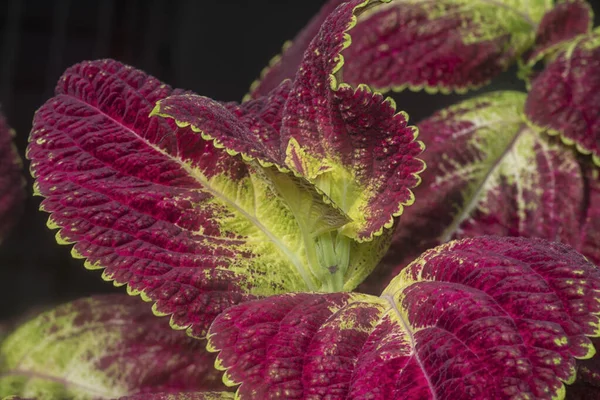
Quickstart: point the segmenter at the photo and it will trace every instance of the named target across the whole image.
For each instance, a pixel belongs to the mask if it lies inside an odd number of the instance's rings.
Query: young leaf
[[[586,0],[559,0],[555,6],[544,15],[537,28],[535,43],[533,50],[527,58],[528,64],[532,65],[540,59],[550,55],[559,49],[568,41],[579,35],[589,33],[593,26],[593,12],[590,6]]]
[[[468,100],[436,113],[419,124],[420,135],[429,146],[423,157],[429,168],[423,174],[423,184],[414,191],[418,201],[402,216],[389,251],[378,270],[369,278],[363,290],[376,293],[405,266],[416,258],[421,252],[452,239],[489,235],[539,237],[568,243],[588,256],[591,250],[600,258],[593,242],[598,235],[593,230],[594,221],[582,225],[582,216],[587,212],[598,213],[588,201],[583,174],[575,156],[570,150],[527,127],[521,114],[526,94],[517,92],[494,92]]]
[[[245,159],[256,159],[264,166],[276,165],[281,170],[289,169],[313,183],[352,219],[340,230],[343,235],[359,241],[370,241],[392,225],[395,217],[402,213],[404,206],[412,204],[414,200],[411,189],[419,183],[418,173],[425,167],[417,157],[423,149],[422,143],[415,141],[416,131],[407,125],[407,116],[403,113],[396,114],[393,102],[361,85],[355,89],[336,80],[336,75],[344,62],[340,52],[350,44],[348,33],[355,24],[356,16],[379,2],[355,0],[338,7],[323,24],[319,33],[309,46],[293,84],[286,80],[269,94],[282,109],[265,108],[261,99],[227,107],[204,97],[188,95],[173,96],[160,102],[153,113],[166,117],[174,118],[179,126],[191,126],[194,131],[201,132],[206,139],[214,139],[217,147],[223,147],[233,154],[241,153]],[[271,119],[271,123],[266,122],[258,115],[265,115]]]
[[[306,178],[329,196],[353,221],[339,230],[342,234],[360,242],[371,240],[393,225],[394,218],[402,214],[404,207],[415,202],[411,189],[420,183],[419,173],[424,169],[424,163],[416,157],[423,151],[423,144],[416,140],[417,130],[407,125],[407,114],[395,112],[395,105],[391,99],[370,91],[366,86],[360,85],[355,89],[340,81],[340,70],[344,64],[344,58],[340,53],[352,43],[349,34],[356,23],[356,17],[376,6],[382,6],[376,1],[355,1],[344,3],[330,14],[318,34],[308,47],[285,106],[281,132],[282,146],[285,146],[285,163],[294,172]]]
[[[368,275],[374,264],[385,251],[394,219],[414,200],[411,189],[419,183],[418,175],[425,166],[417,157],[422,152],[422,143],[415,141],[416,131],[406,124],[406,114],[396,114],[392,101],[361,86],[354,90],[347,85],[336,83],[335,73],[343,61],[339,52],[349,44],[347,33],[354,24],[355,16],[378,2],[354,1],[340,6],[324,23],[318,36],[311,44],[295,81],[284,81],[266,96],[240,104],[222,104],[201,96],[176,94],[158,102],[152,114],[171,119],[182,129],[190,129],[234,156],[240,154],[245,161],[264,167],[265,174],[274,174],[271,165],[283,173],[276,173],[277,181],[269,178],[296,216],[303,214],[294,210],[302,204],[282,186],[285,179],[314,184],[318,193],[323,193],[325,202],[336,206],[347,219],[337,230],[322,236],[316,236],[316,247],[322,269],[342,272],[344,290],[351,289]],[[330,288],[342,288],[340,284],[333,283]],[[290,178],[282,174],[291,171]]]
[[[379,297],[353,293],[317,294],[301,293],[281,295],[245,303],[231,308],[216,319],[209,333],[209,350],[220,351],[216,365],[225,370],[224,383],[239,386],[237,395],[240,399],[271,398],[301,399],[318,398],[425,399],[494,399],[515,398],[564,399],[566,384],[575,380],[575,359],[588,359],[596,352],[587,336],[599,336],[600,288],[600,271],[568,246],[536,239],[484,237],[453,242],[428,251],[401,273]]]
[[[114,398],[142,392],[176,392],[206,390],[224,390],[220,380],[220,374],[213,369],[214,357],[204,351],[202,342],[187,336],[182,332],[172,330],[165,319],[156,318],[145,304],[137,299],[122,295],[105,295],[74,301],[42,314],[21,326],[0,344],[0,398],[11,394],[29,398],[58,399],[85,399]]]
[[[525,1],[503,0],[498,1],[474,0],[402,0],[375,7],[359,16],[353,35],[354,44],[343,53],[347,60],[339,74],[345,82],[354,85],[361,83],[367,84],[379,91],[410,89],[449,92],[454,91],[461,92],[481,86],[511,65],[533,42],[536,29],[545,12],[552,8],[552,0],[531,0]],[[275,58],[261,75],[261,79],[252,85],[249,97],[258,97],[270,91],[284,79],[294,77],[300,61],[300,56],[308,47],[310,41],[317,33],[316,27],[343,0],[330,0],[302,32],[290,43],[286,43],[282,55]]]
[[[15,224],[22,211],[25,195],[24,190],[25,182],[22,175],[22,164],[12,140],[14,133],[7,124],[5,118],[0,113],[0,243],[4,239],[10,230]]]
[[[600,166],[600,29],[592,34],[579,36],[571,41],[568,45],[563,45],[556,56],[536,78],[532,81],[531,90],[528,96],[525,108],[527,117],[534,127],[545,130],[550,134],[558,135],[565,144],[575,146],[582,154],[591,154],[593,161]]]
[[[202,337],[214,317],[227,307],[252,297],[292,291],[327,289],[327,283],[341,291],[346,283],[356,285],[356,276],[345,276],[346,269],[336,274],[320,266],[314,245],[314,236],[327,233],[349,221],[335,207],[324,203],[323,196],[299,178],[253,164],[247,164],[219,149],[189,128],[178,128],[172,120],[148,117],[156,101],[180,92],[141,72],[111,60],[81,63],[67,70],[59,82],[55,95],[36,113],[28,151],[33,173],[37,178],[35,190],[45,197],[41,209],[52,213],[48,226],[61,229],[56,237],[59,243],[74,243],[73,256],[87,259],[86,266],[92,269],[106,268],[102,276],[118,285],[127,284],[130,291],[156,303],[155,310],[159,315],[172,314],[172,326]],[[368,265],[346,265],[348,270],[360,270],[364,278],[379,259],[373,257]],[[287,198],[278,191],[284,186]],[[337,280],[329,282],[334,274]]]

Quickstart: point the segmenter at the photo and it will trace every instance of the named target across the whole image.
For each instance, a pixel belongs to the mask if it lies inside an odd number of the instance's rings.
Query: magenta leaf
[[[376,242],[361,246],[344,237],[336,242],[334,230],[348,224],[349,218],[306,179],[252,162],[248,157],[233,157],[216,142],[206,140],[195,129],[165,118],[149,117],[154,104],[171,94],[176,98],[181,94],[142,72],[110,60],[81,63],[69,69],[60,80],[56,93],[36,114],[28,153],[36,181],[35,190],[46,197],[41,208],[52,213],[48,226],[61,229],[57,236],[59,243],[74,244],[73,256],[87,259],[86,266],[92,269],[104,269],[103,277],[157,304],[154,308],[158,315],[172,315],[172,326],[177,329],[188,329],[191,335],[202,337],[214,317],[227,307],[252,297],[295,291],[328,291],[351,290],[372,270],[384,252],[391,236],[389,231]],[[261,124],[267,134],[280,124],[280,96],[273,96],[236,107],[209,101],[210,133],[255,130],[254,122]]]
[[[424,251],[448,240],[487,235],[537,237],[569,244],[596,263],[600,262],[600,250],[597,246],[600,211],[597,206],[596,197],[600,198],[600,187],[592,172],[583,171],[575,154],[548,136],[537,132],[526,125],[522,113],[526,95],[518,92],[497,92],[476,97],[436,113],[419,124],[420,136],[429,146],[422,156],[428,167],[423,176],[423,184],[414,191],[418,201],[402,216],[389,251],[380,266],[369,278],[362,290],[371,293],[378,293],[389,280]]]
[[[157,101],[177,91],[140,71],[111,60],[80,63],[67,70],[57,85],[56,94],[35,114],[28,152],[32,172],[37,179],[33,190],[46,197],[40,208],[52,214],[47,225],[52,228],[61,228],[56,239],[63,244],[75,243],[72,254],[78,258],[87,258],[86,267],[93,269],[104,268],[103,278],[128,287],[129,293],[142,295],[145,300],[156,302],[154,309],[159,315],[172,314],[172,327],[190,329],[190,333],[202,336],[214,317],[227,307],[248,298],[247,275],[231,267],[235,259],[240,267],[251,254],[246,252],[244,238],[222,229],[219,219],[229,217],[229,211],[214,201],[214,193],[226,190],[206,182],[221,178],[224,184],[240,185],[248,179],[248,170],[245,164],[217,150],[193,133],[176,129],[169,121],[147,117]]]
[[[396,113],[393,101],[371,91],[362,84],[355,89],[337,81],[337,75],[344,62],[340,52],[350,44],[349,32],[354,25],[356,17],[378,2],[355,1],[344,3],[328,16],[318,34],[310,44],[294,81],[285,81],[264,97],[237,105],[223,105],[205,97],[190,95],[172,96],[159,102],[153,114],[175,119],[179,127],[190,127],[208,140],[214,140],[217,147],[223,147],[231,154],[240,154],[247,160],[257,160],[263,166],[275,165],[282,171],[290,170],[312,183],[351,219],[339,231],[344,235],[361,242],[371,240],[393,225],[394,219],[403,212],[404,206],[412,204],[414,200],[411,189],[419,183],[418,175],[425,167],[416,157],[423,151],[422,143],[415,141],[416,131],[407,125],[407,116],[403,113]]]
[[[221,382],[220,373],[213,368],[215,357],[204,350],[204,343],[170,328],[167,320],[156,318],[147,306],[138,299],[123,295],[104,295],[75,301],[41,314],[18,328],[0,344],[0,398],[11,394],[26,398],[55,399],[84,399],[113,398],[145,392],[175,392],[209,390],[225,390]]]
[[[535,43],[532,51],[527,60],[530,65],[542,58],[550,55],[561,48],[567,42],[579,35],[589,33],[593,26],[593,11],[587,1],[583,0],[559,0],[555,6],[544,15],[537,28]]]
[[[456,0],[405,0],[401,1],[381,1],[384,5],[373,7],[360,15],[353,33],[353,45],[343,52],[346,61],[338,76],[351,85],[366,84],[379,91],[410,89],[449,92],[454,91],[461,92],[481,86],[511,65],[526,50],[533,44],[535,31],[544,13],[552,8],[549,0],[512,1]],[[267,93],[277,86],[284,79],[294,77],[301,60],[301,53],[308,51],[309,42],[318,32],[318,25],[343,1],[330,0],[291,43],[286,43],[282,54],[272,60],[268,68],[264,70],[259,81],[252,84],[250,97],[258,97]]]
[[[588,336],[600,336],[598,314],[600,310],[600,271],[568,246],[538,239],[484,237],[453,242],[428,251],[396,277],[380,297],[351,293],[318,294],[302,293],[280,295],[234,306],[215,319],[209,334],[209,350],[219,351],[217,366],[225,370],[224,383],[239,386],[237,396],[241,399],[268,398],[304,399],[315,398],[428,399],[494,399],[517,398],[560,399],[565,395],[565,383],[572,384],[575,378],[575,359],[588,359],[596,352]]]
[[[525,108],[526,115],[532,125],[553,135],[558,135],[565,144],[575,146],[577,150],[585,154],[591,154],[592,158],[596,164],[600,166],[600,30],[592,34],[579,36],[561,48],[554,58],[538,76],[533,80]]]
[[[151,115],[174,119],[179,127],[185,128],[190,127],[195,132],[200,133],[204,140],[212,141],[216,147],[225,149],[232,155],[241,154],[244,159],[248,161],[256,160],[264,167],[276,166],[279,170],[287,172],[285,164],[285,146],[282,147],[280,134],[282,120],[285,116],[284,108],[291,89],[291,81],[287,80],[263,97],[240,104],[234,103],[221,103],[206,97],[190,94],[171,96],[158,102]]]
[[[24,188],[25,182],[22,173],[22,162],[12,141],[14,134],[6,122],[5,118],[0,113],[0,243],[16,223],[22,211],[25,198]]]
[[[172,120],[182,129],[189,129],[215,145],[255,166],[260,166],[269,179],[296,216],[301,215],[302,202],[295,201],[287,188],[314,186],[313,198],[318,195],[345,219],[324,235],[313,235],[321,270],[329,270],[333,274],[332,283],[324,286],[325,291],[351,290],[366,277],[386,250],[395,218],[414,201],[412,190],[420,181],[418,175],[425,167],[418,157],[424,146],[415,140],[416,130],[408,125],[405,113],[396,113],[393,102],[361,85],[355,89],[336,81],[335,75],[342,63],[340,52],[350,43],[347,34],[352,27],[355,15],[370,7],[371,3],[357,0],[342,5],[329,15],[302,62],[301,71],[293,82],[286,80],[265,96],[240,104],[222,104],[202,96],[188,94],[171,96],[158,102],[152,114]],[[343,282],[336,281],[335,274],[344,274]],[[336,215],[330,211],[328,219]]]
[[[336,8],[349,0],[329,0],[322,6],[320,10],[296,36],[292,41],[288,41],[284,43],[281,54],[276,56],[270,61],[268,66],[264,68],[259,79],[252,83],[250,91],[244,99],[246,101],[252,98],[258,98],[268,94],[282,82],[287,79],[293,79],[304,57],[304,54],[307,48],[319,31],[327,18]]]
[[[341,54],[351,43],[350,35],[357,17],[371,9],[378,2],[354,1],[344,4],[330,14],[318,34],[308,47],[285,106],[281,132],[282,143],[285,147],[286,165],[296,173],[307,178],[330,197],[352,220],[340,230],[342,234],[359,241],[369,241],[393,225],[394,218],[402,214],[404,207],[414,202],[412,189],[420,183],[419,173],[424,169],[424,165],[418,157],[423,149],[423,144],[415,139],[417,135],[416,128],[407,125],[407,115],[401,112],[396,114],[393,100],[373,92],[362,84],[354,89],[340,80],[340,72],[344,64],[344,58]]]

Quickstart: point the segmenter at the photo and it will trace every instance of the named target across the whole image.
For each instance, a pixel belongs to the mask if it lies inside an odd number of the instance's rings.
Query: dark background
[[[82,60],[110,57],[144,70],[175,87],[182,87],[219,100],[240,100],[252,82],[272,57],[278,53],[284,41],[293,37],[319,9],[325,0],[254,0],[242,1],[220,0],[0,0],[0,103],[9,123],[17,132],[16,144],[23,158],[34,111],[51,96],[57,79],[67,67]],[[19,314],[35,306],[46,306],[92,293],[120,290],[100,279],[100,272],[84,270],[82,261],[70,258],[70,246],[56,245],[53,232],[46,228],[47,215],[38,211],[40,199],[29,196],[24,214],[19,224],[0,247],[0,321]],[[413,122],[456,100],[459,96],[432,96],[405,92],[394,96],[399,108],[408,112]],[[484,90],[523,89],[522,83],[515,78],[514,71],[509,71]],[[31,195],[31,179],[27,172],[28,190]]]

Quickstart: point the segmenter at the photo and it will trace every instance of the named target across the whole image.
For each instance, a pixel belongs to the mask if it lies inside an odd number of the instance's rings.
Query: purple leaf
[[[287,399],[329,398],[412,399],[498,399],[524,397],[541,399],[564,398],[565,386],[575,380],[575,359],[588,359],[596,352],[589,338],[599,334],[600,272],[583,257],[567,246],[536,239],[484,237],[452,242],[429,251],[403,271],[379,297],[352,293],[317,294],[301,293],[281,295],[245,303],[231,308],[216,319],[209,333],[209,350],[219,351],[217,366],[225,370],[224,383],[239,386],[237,396],[242,399],[283,397]]]
[[[127,285],[130,294],[141,294],[145,300],[156,302],[154,309],[160,315],[172,314],[172,327],[180,329],[190,328],[190,333],[202,336],[214,317],[227,307],[251,297],[247,293],[247,276],[231,269],[232,260],[244,257],[243,239],[234,234],[223,232],[217,220],[228,212],[213,201],[213,192],[206,189],[206,181],[216,177],[241,184],[249,174],[246,164],[217,150],[192,132],[180,130],[168,121],[148,117],[156,101],[174,93],[181,93],[140,71],[111,60],[79,63],[66,71],[56,87],[56,96],[48,101],[35,115],[28,150],[33,175],[37,178],[33,190],[46,197],[40,208],[52,214],[48,222],[49,227],[58,228],[57,241],[62,244],[76,243],[72,253],[75,258],[87,258],[86,267],[92,269],[104,268],[103,277],[117,285]]]
[[[0,242],[4,239],[10,230],[16,223],[22,212],[25,195],[24,190],[25,182],[22,173],[22,162],[12,141],[14,133],[7,124],[5,118],[0,113]]]
[[[600,166],[600,30],[594,34],[578,36],[569,45],[564,45],[554,58],[546,67],[532,82],[531,88],[525,107],[525,111],[528,119],[535,127],[545,130],[552,135],[558,135],[565,144],[575,146],[577,150],[584,154],[590,154],[596,164]]]
[[[153,114],[175,119],[180,128],[190,126],[208,140],[214,140],[217,147],[222,147],[232,154],[240,154],[247,160],[258,160],[262,166],[276,165],[281,171],[290,170],[312,183],[351,219],[340,231],[344,235],[359,241],[369,241],[382,234],[414,199],[411,191],[419,182],[418,175],[425,167],[416,157],[423,151],[422,143],[415,140],[416,133],[413,127],[407,126],[407,116],[403,113],[396,113],[393,101],[371,91],[363,84],[354,89],[336,80],[338,73],[344,62],[340,52],[350,44],[349,33],[356,17],[370,8],[371,3],[357,0],[343,4],[327,17],[318,34],[310,44],[301,63],[300,71],[293,82],[285,81],[264,97],[238,105],[223,105],[205,97],[189,95],[173,96],[159,102]]]
[[[537,28],[535,43],[532,51],[527,60],[528,64],[532,65],[540,59],[549,55],[558,50],[568,41],[579,35],[589,33],[593,26],[593,11],[587,1],[583,0],[559,0],[557,4],[549,11],[544,15]]]
[[[547,0],[531,0],[526,2],[500,1],[427,0],[423,1],[381,1],[389,4],[373,7],[358,16],[357,24],[353,31],[353,45],[343,52],[346,62],[337,77],[352,85],[367,84],[379,91],[410,89],[449,92],[454,91],[461,92],[481,86],[511,65],[533,42],[537,26],[543,15],[552,6]],[[260,97],[275,88],[283,79],[293,78],[300,63],[302,53],[308,50],[310,40],[317,34],[319,26],[342,0],[330,0],[292,42],[285,45],[282,55],[274,58],[259,80],[252,85],[249,97]]]
[[[215,357],[204,350],[204,343],[170,328],[167,320],[155,317],[147,306],[137,299],[123,295],[104,295],[75,301],[41,314],[18,328],[0,344],[0,398],[9,395],[16,395],[28,398],[63,399],[112,398],[139,393],[154,392],[175,392],[209,390],[225,390],[220,378],[220,373],[213,368]]]
[[[156,303],[155,310],[159,315],[172,314],[172,326],[202,337],[213,318],[225,308],[252,297],[307,290],[352,290],[373,269],[385,250],[390,234],[382,235],[381,241],[364,246],[354,245],[347,237],[340,255],[343,265],[332,259],[330,232],[348,223],[349,219],[305,179],[232,156],[185,124],[180,127],[171,119],[148,117],[155,103],[170,94],[176,98],[180,93],[139,71],[110,60],[83,63],[70,68],[61,79],[55,96],[36,113],[29,149],[37,192],[45,196],[41,209],[52,213],[48,226],[61,229],[57,236],[59,243],[74,244],[73,256],[87,259],[86,266],[92,269],[105,268],[103,276]],[[279,96],[272,96],[237,107],[210,102],[211,129],[222,127],[226,131],[239,121],[239,129],[250,129],[250,123],[257,121],[271,129],[277,129]],[[321,235],[329,236],[328,246],[319,255],[316,246]]]
[[[436,113],[419,124],[420,136],[429,146],[422,156],[428,167],[423,174],[423,184],[414,191],[418,201],[401,217],[389,251],[378,269],[369,277],[362,290],[371,293],[379,293],[388,281],[422,252],[439,244],[455,239],[488,235],[537,237],[569,244],[595,262],[600,262],[600,249],[597,244],[600,211],[594,198],[600,199],[600,186],[592,171],[583,171],[575,154],[551,138],[527,127],[521,114],[526,95],[518,92],[496,92],[473,98]]]
[[[316,37],[309,45],[285,106],[281,131],[282,143],[285,147],[286,165],[295,172],[308,179],[329,196],[353,221],[339,230],[342,234],[359,241],[369,241],[394,224],[394,218],[402,214],[404,207],[414,202],[412,189],[420,183],[419,173],[423,171],[424,165],[418,157],[423,149],[423,144],[415,140],[417,135],[416,128],[407,125],[407,114],[395,112],[395,105],[392,99],[370,91],[368,87],[361,85],[354,89],[340,81],[340,71],[344,64],[344,58],[340,53],[350,45],[350,35],[356,16],[366,12],[378,3],[354,0],[339,7],[329,16]]]
[[[246,161],[258,160],[263,167],[276,166],[279,170],[288,171],[285,165],[285,145],[282,146],[280,134],[282,120],[285,116],[284,107],[291,91],[291,82],[287,80],[263,97],[240,104],[234,103],[223,104],[207,97],[191,94],[172,96],[158,102],[151,115],[174,119],[179,127],[185,128],[190,127],[195,132],[200,133],[205,140],[212,141],[216,147],[225,149],[232,155],[241,154]]]

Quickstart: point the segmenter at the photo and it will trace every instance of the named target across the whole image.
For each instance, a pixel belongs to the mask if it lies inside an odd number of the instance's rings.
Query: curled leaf
[[[381,3],[388,3],[371,9],[359,16],[353,32],[353,45],[343,52],[347,60],[339,74],[345,82],[354,85],[367,84],[379,91],[411,89],[416,90],[423,89],[448,93],[452,91],[462,92],[482,85],[507,68],[526,50],[533,44],[536,29],[545,12],[551,9],[552,2],[548,0],[515,1],[511,0],[492,1],[480,0],[404,0]],[[296,38],[285,46],[282,54],[274,59],[258,81],[251,87],[250,96],[255,97],[266,94],[286,78],[292,78],[296,73],[302,52],[309,51],[309,42],[318,32],[317,26],[342,0],[330,0]]]
[[[261,167],[300,222],[302,213],[295,210],[306,201],[298,201],[299,195],[290,196],[285,187],[313,187],[313,195],[321,194],[324,202],[333,208],[329,218],[310,218],[315,221],[327,221],[336,214],[340,223],[324,235],[313,235],[319,266],[331,276],[333,283],[323,286],[328,291],[352,289],[365,278],[386,250],[394,220],[414,200],[411,189],[420,183],[418,175],[425,166],[417,157],[422,151],[422,143],[415,140],[416,130],[408,125],[405,113],[396,113],[393,101],[371,91],[363,85],[355,89],[336,81],[335,73],[343,63],[340,53],[349,43],[348,31],[354,26],[355,15],[378,5],[377,1],[353,1],[342,5],[333,12],[322,25],[320,33],[311,44],[294,81],[285,81],[265,96],[240,104],[222,104],[205,97],[187,94],[171,96],[159,101],[152,114],[172,120],[182,129],[190,129],[231,155],[239,156],[252,165]],[[341,285],[335,276],[339,274],[344,276]]]
[[[225,370],[224,383],[239,386],[237,396],[242,399],[283,397],[287,399],[330,398],[414,399],[497,399],[512,398],[563,399],[566,385],[575,380],[575,360],[590,358],[595,352],[588,336],[600,336],[598,316],[600,309],[600,272],[583,257],[567,246],[536,239],[483,237],[453,242],[428,251],[403,271],[379,297],[353,293],[318,294],[300,293],[275,296],[234,306],[216,319],[209,334],[209,349],[219,351],[217,366]]]
[[[232,154],[240,154],[247,160],[256,159],[263,166],[276,166],[283,171],[290,170],[312,183],[349,217],[349,221],[339,230],[342,234],[358,241],[369,241],[393,225],[395,217],[401,214],[404,207],[414,201],[411,189],[419,183],[418,175],[425,167],[417,157],[424,147],[416,139],[416,129],[408,126],[406,113],[396,113],[394,102],[360,84],[356,89],[338,81],[338,74],[345,61],[340,53],[349,46],[351,30],[356,22],[356,17],[376,6],[381,6],[378,1],[353,1],[342,5],[329,15],[305,53],[294,82],[284,81],[266,96],[240,105],[223,105],[201,96],[185,95],[173,96],[158,103],[155,114],[175,119],[179,126],[189,126]]]
[[[25,182],[22,173],[22,162],[12,141],[14,133],[10,128],[5,120],[4,116],[0,115],[0,243],[16,223],[22,211],[25,198],[24,188]]]
[[[565,144],[575,146],[577,150],[584,154],[590,154],[595,164],[600,165],[600,31],[591,34],[579,36],[566,45],[563,45],[552,61],[548,63],[545,69],[532,81],[531,90],[528,96],[525,108],[527,118],[534,127],[544,130],[552,135],[558,135]]]
[[[181,93],[140,71],[111,60],[81,63],[69,69],[59,81],[55,96],[36,112],[28,152],[36,182],[34,189],[46,198],[42,203],[42,209],[52,214],[47,225],[59,229],[58,243],[74,244],[73,257],[86,258],[86,268],[104,269],[103,278],[128,287],[129,292],[156,303],[153,310],[160,315],[171,315],[172,326],[177,329],[187,329],[191,335],[203,336],[214,317],[227,307],[253,297],[291,291],[321,290],[329,284],[339,291],[348,285],[351,290],[374,266],[378,259],[367,260],[356,257],[334,272],[322,268],[314,244],[315,238],[345,224],[348,220],[305,180],[232,157],[189,127],[178,127],[173,120],[148,117],[156,101]],[[278,102],[274,96],[270,104]]]
[[[416,140],[417,132],[415,128],[407,125],[407,115],[401,112],[396,114],[394,101],[361,85],[354,89],[341,81],[340,71],[346,61],[340,53],[350,45],[352,30],[355,26],[357,17],[371,9],[383,6],[377,1],[351,1],[342,5],[329,15],[318,34],[308,47],[285,106],[281,132],[282,144],[285,148],[285,163],[293,171],[309,180],[330,197],[352,220],[340,230],[342,234],[358,241],[369,241],[393,225],[395,217],[401,215],[405,207],[415,202],[412,189],[420,183],[419,173],[426,167],[418,157],[423,150],[423,144]]]
[[[74,301],[42,314],[21,326],[0,344],[0,396],[17,395],[26,398],[54,399],[58,400],[112,398],[144,392],[174,392],[208,390],[223,390],[219,373],[213,369],[214,357],[203,350],[204,343],[171,329],[166,320],[156,318],[145,304],[137,299],[122,295],[105,295]]]

